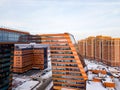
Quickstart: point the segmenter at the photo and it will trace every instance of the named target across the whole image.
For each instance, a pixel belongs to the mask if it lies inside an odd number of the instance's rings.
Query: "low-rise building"
[[[46,69],[48,65],[48,58],[47,60],[48,56],[47,55],[48,45],[36,44],[15,44],[14,56],[14,60],[13,71],[18,73],[22,73],[27,71],[33,68],[36,68],[42,70]]]

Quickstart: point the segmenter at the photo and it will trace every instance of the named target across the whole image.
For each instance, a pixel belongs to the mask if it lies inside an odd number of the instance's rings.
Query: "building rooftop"
[[[15,30],[7,28],[0,28],[0,30],[8,31],[9,32],[13,32],[25,34],[30,34],[30,33],[25,31]]]

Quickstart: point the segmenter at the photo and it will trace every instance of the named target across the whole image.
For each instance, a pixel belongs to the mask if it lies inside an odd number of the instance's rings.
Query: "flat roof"
[[[49,48],[49,45],[47,44],[39,44],[33,43],[25,44],[21,44],[17,43],[19,44],[15,43],[15,47],[19,47],[18,48],[19,49],[24,49],[28,48],[26,49],[31,48]],[[16,48],[16,49],[17,49],[17,48]]]
[[[0,31],[4,31],[13,32],[24,34],[29,34],[31,33],[23,31],[17,30],[16,30],[5,28],[0,28]]]
[[[29,43],[17,42],[0,42],[0,44],[27,44]]]
[[[16,89],[21,90],[32,90],[35,86],[39,84],[39,81],[26,81],[26,82],[16,88]]]

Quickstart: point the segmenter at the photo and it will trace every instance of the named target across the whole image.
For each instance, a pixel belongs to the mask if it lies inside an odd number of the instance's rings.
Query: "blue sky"
[[[0,0],[0,26],[4,26],[6,27],[13,28],[30,32],[33,34],[48,33],[58,33],[69,32],[75,35],[76,37],[76,39],[81,39],[91,35],[101,35],[99,34],[105,35],[109,35],[115,37],[119,37],[120,35],[119,33],[120,29],[120,0]]]

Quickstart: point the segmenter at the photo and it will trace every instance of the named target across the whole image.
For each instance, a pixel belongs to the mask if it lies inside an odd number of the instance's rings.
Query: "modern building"
[[[27,32],[21,31],[10,29],[4,28],[0,28],[0,42],[18,42],[20,36],[23,35],[29,35],[29,33]]]
[[[46,69],[48,65],[48,57],[47,53],[48,55],[47,51],[49,47],[49,45],[35,44],[15,44],[14,57],[14,58],[13,72],[19,73],[23,73],[33,68],[34,68],[42,70]]]
[[[10,90],[12,89],[11,85],[12,87],[12,72],[13,60],[14,44],[17,43],[18,43],[19,37],[22,35],[29,35],[29,33],[27,32],[19,31],[11,29],[4,28],[0,28],[0,90]]]
[[[84,68],[82,64],[82,60],[81,60],[73,43],[72,42],[71,37],[74,40],[72,35],[67,33],[62,33],[64,34],[46,34],[40,35],[41,37],[41,43],[44,44],[49,44],[50,46],[51,57],[52,69],[53,88],[55,90],[61,90],[65,88],[67,89],[78,90],[86,90],[86,84],[87,76],[84,70]]]
[[[1,43],[0,41],[0,90],[11,90],[12,88],[12,67],[13,63],[12,65],[13,61],[13,58],[14,44],[10,43],[12,44],[6,43]]]
[[[23,42],[32,43],[41,43],[41,37],[38,35],[21,35],[19,38],[19,42]]]

